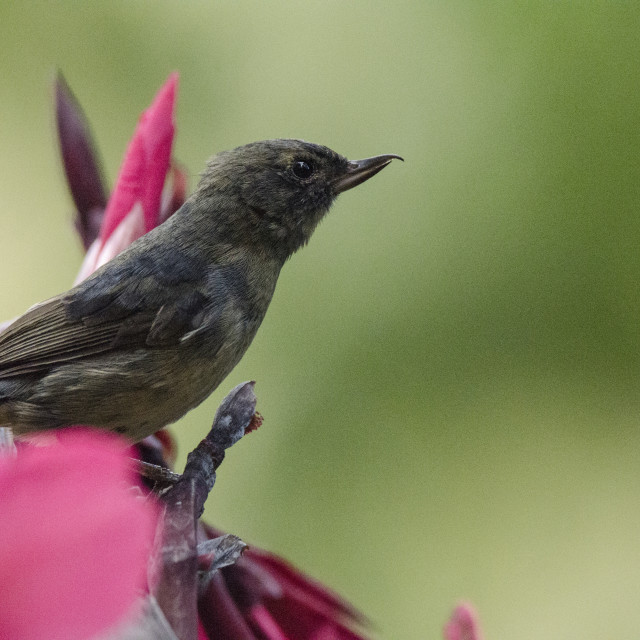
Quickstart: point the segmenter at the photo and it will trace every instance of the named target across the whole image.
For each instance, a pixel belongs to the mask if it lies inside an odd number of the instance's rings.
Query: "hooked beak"
[[[401,156],[391,154],[372,157],[361,160],[349,162],[345,173],[337,178],[333,181],[333,186],[337,194],[341,193],[358,185],[367,180],[376,174],[389,164],[394,159],[404,160]]]

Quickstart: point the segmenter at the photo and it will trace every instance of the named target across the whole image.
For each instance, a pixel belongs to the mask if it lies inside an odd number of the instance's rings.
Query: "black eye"
[[[301,179],[305,179],[311,176],[313,172],[313,168],[309,163],[302,161],[296,161],[293,165],[292,169],[295,176]]]

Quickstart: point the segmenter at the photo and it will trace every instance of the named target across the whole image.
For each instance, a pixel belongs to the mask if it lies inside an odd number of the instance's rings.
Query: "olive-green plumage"
[[[263,319],[274,292],[279,272],[287,258],[306,242],[339,193],[371,177],[397,156],[388,155],[352,162],[325,147],[296,140],[273,140],[250,144],[213,156],[195,192],[169,220],[144,236],[78,286],[32,308],[0,334],[0,426],[11,426],[18,433],[76,424],[87,424],[118,431],[135,441],[176,420],[205,399],[231,371],[247,349]]]

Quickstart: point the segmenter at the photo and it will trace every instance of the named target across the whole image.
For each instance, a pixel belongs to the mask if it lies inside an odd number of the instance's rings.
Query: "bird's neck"
[[[228,199],[222,194],[213,192],[204,196],[200,192],[191,197],[174,216],[181,216],[180,227],[188,233],[197,234],[203,246],[207,246],[222,258],[228,253],[246,252],[265,262],[277,264],[279,270],[285,262],[304,242],[302,237],[298,238],[294,230],[285,229],[265,211],[252,206],[237,199]]]

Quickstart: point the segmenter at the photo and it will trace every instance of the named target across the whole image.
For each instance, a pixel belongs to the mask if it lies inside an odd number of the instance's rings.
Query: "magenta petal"
[[[482,634],[477,615],[473,607],[468,603],[461,603],[456,607],[444,628],[443,633],[445,640],[482,640]]]
[[[142,205],[146,232],[158,224],[162,191],[170,163],[171,149],[174,133],[174,115],[178,76],[174,72],[160,90],[151,105],[142,115],[128,148],[115,186],[107,207],[100,235],[102,242],[106,241],[124,218],[134,207],[137,201]]]
[[[143,139],[147,164],[142,201],[147,232],[158,225],[162,192],[165,181],[170,165],[172,144],[175,130],[174,119],[175,103],[178,78],[178,73],[173,73],[160,91],[149,109],[143,115],[141,119],[145,120],[146,134]]]
[[[56,122],[63,164],[69,188],[77,210],[76,225],[86,250],[97,236],[107,200],[102,171],[89,126],[82,110],[62,75],[58,73],[54,85]]]
[[[62,638],[66,640],[84,640],[119,622],[132,608],[146,588],[147,563],[156,531],[157,509],[151,498],[142,499],[139,492],[131,489],[137,484],[124,441],[110,435],[76,429],[65,432],[59,441],[53,440],[48,446],[24,447],[16,458],[0,459],[0,584],[0,638],[31,640]]]
[[[100,237],[102,244],[106,241],[128,213],[132,210],[136,202],[140,202],[141,182],[144,178],[144,164],[143,151],[138,128],[127,149],[116,184],[109,200],[101,229]]]

